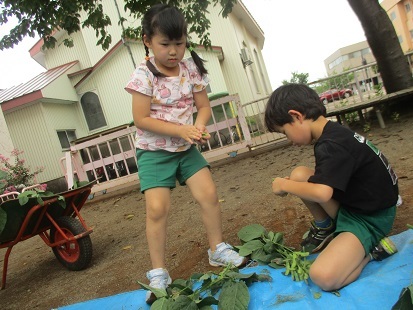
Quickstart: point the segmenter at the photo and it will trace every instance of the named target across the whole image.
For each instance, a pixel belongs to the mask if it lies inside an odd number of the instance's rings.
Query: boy
[[[310,279],[325,291],[337,290],[356,280],[365,266],[372,259],[381,260],[397,252],[396,247],[386,236],[391,230],[395,217],[398,194],[397,177],[384,155],[366,138],[335,122],[329,121],[326,117],[326,108],[320,101],[316,92],[304,84],[288,84],[280,87],[273,92],[267,104],[265,115],[265,123],[270,132],[281,132],[296,145],[309,145],[314,141],[315,168],[301,167],[294,168],[289,177],[273,179],[272,188],[274,193],[281,196],[289,193],[298,196],[306,206],[314,218],[309,231],[301,244],[303,250],[314,253],[323,249],[310,268]]]

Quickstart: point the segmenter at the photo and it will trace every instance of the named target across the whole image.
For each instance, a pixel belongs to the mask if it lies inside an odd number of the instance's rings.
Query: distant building
[[[386,11],[393,25],[395,30],[402,49],[404,53],[406,53],[413,50],[413,40],[412,42],[413,34],[413,2],[410,0],[383,0],[380,4]]]
[[[328,75],[329,76],[341,73],[348,70],[370,63],[375,62],[375,59],[367,42],[368,41],[363,41],[339,49],[324,60],[324,64]]]
[[[400,43],[403,52],[406,54],[413,51],[413,0],[384,0],[379,3],[387,13],[393,25]],[[324,63],[328,76],[338,74],[350,69],[358,67],[364,64],[369,64],[376,61],[366,40],[355,44],[340,48],[324,60]]]

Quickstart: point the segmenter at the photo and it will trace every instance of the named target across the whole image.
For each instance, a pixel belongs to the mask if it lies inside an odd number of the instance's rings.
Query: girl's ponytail
[[[189,42],[187,42],[187,47],[190,52],[192,58],[199,71],[201,75],[205,74],[209,73],[208,72],[204,65],[205,61],[205,60],[200,57],[194,50],[192,46],[191,46]]]
[[[146,57],[145,56],[146,61],[146,65],[150,71],[155,75],[153,76],[160,77],[165,77],[165,75],[159,71],[157,69],[150,61],[149,52],[149,48],[144,44],[145,49],[145,53]],[[142,35],[142,39],[143,41],[143,37]]]

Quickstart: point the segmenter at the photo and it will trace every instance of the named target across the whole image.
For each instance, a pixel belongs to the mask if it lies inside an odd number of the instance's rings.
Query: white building
[[[33,167],[44,166],[46,170],[37,177],[40,182],[56,179],[63,176],[59,163],[64,151],[68,149],[70,141],[102,132],[132,122],[131,96],[123,89],[134,69],[134,64],[139,64],[144,58],[145,54],[142,42],[122,41],[121,36],[121,28],[118,24],[119,17],[115,2],[104,2],[104,12],[110,16],[112,23],[108,30],[112,37],[113,42],[108,51],[103,51],[101,47],[96,45],[95,30],[86,28],[71,35],[75,46],[69,49],[60,43],[69,35],[62,31],[56,33],[57,44],[55,49],[42,50],[43,40],[39,41],[30,51],[32,58],[48,70],[28,82],[0,92],[0,102],[1,108],[0,127],[4,149],[14,147],[23,151],[28,166]],[[211,7],[209,18],[211,22],[210,37],[213,47],[211,51],[199,47],[197,51],[206,60],[210,78],[210,94],[220,93],[239,94],[242,102],[249,102],[269,95],[272,90],[261,51],[264,44],[264,34],[242,2],[239,0],[226,20],[219,14],[219,7]],[[118,5],[122,6],[122,0],[116,0]],[[3,137],[9,137],[9,141],[3,142]]]

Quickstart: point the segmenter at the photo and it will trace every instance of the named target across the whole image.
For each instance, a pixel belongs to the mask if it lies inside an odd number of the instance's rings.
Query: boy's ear
[[[300,111],[293,110],[289,110],[288,113],[293,119],[296,119],[300,121],[304,120],[305,118],[302,113],[298,112]]]

